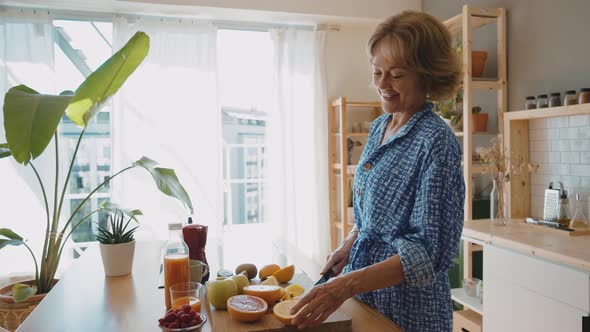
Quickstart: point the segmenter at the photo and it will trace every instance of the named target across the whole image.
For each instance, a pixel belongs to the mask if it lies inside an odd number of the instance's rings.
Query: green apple
[[[227,309],[227,301],[229,298],[238,294],[238,289],[236,283],[233,279],[228,278],[223,280],[208,281],[206,285],[207,289],[207,298],[210,304],[216,309]]]
[[[232,276],[231,279],[233,279],[235,282],[237,286],[238,292],[238,294],[242,294],[243,293],[243,289],[244,287],[249,285],[250,283],[248,277],[244,274],[240,273],[240,274]]]

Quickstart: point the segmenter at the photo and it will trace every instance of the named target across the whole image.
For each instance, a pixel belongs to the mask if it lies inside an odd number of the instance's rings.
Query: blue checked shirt
[[[427,102],[424,109],[414,115],[395,135],[381,146],[381,142],[386,125],[393,117],[388,114],[382,115],[372,124],[367,144],[362,154],[355,176],[353,188],[355,223],[359,233],[350,253],[350,260],[344,272],[356,270],[385,260],[396,254],[400,256],[405,278],[403,284],[358,295],[358,299],[377,309],[407,331],[452,331],[452,306],[448,273],[457,252],[463,225],[465,188],[461,164],[461,150],[456,137],[448,126],[432,111],[433,105]]]

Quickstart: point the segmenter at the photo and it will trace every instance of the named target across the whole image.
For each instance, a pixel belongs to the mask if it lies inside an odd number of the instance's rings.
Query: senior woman
[[[324,284],[313,288],[292,310],[294,323],[300,328],[320,324],[347,299],[353,296],[378,310],[407,331],[452,331],[452,307],[448,273],[457,250],[463,225],[464,183],[461,167],[461,149],[453,132],[433,111],[431,100],[441,100],[452,96],[460,83],[461,72],[460,63],[451,48],[451,36],[447,29],[433,16],[418,12],[404,12],[388,19],[379,25],[367,44],[373,73],[373,84],[379,95],[384,114],[374,121],[356,172],[353,186],[355,227],[339,247],[330,255],[322,274],[331,269],[336,277]]]

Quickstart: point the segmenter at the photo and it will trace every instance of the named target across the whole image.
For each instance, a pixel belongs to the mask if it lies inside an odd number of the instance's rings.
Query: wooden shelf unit
[[[485,9],[464,5],[461,13],[445,21],[445,25],[453,35],[462,35],[463,63],[463,124],[464,132],[457,133],[458,139],[462,139],[463,145],[463,160],[462,164],[465,182],[465,195],[464,216],[465,220],[472,220],[473,188],[472,183],[474,174],[486,173],[489,169],[489,165],[477,163],[472,161],[473,136],[477,134],[472,132],[473,124],[473,119],[471,111],[473,104],[473,90],[489,90],[497,92],[497,105],[498,125],[497,132],[502,135],[504,114],[507,110],[507,78],[506,65],[507,61],[506,42],[506,10],[502,8],[493,8]],[[495,78],[472,78],[472,56],[473,30],[496,22],[497,40],[497,73]],[[472,278],[472,262],[473,252],[483,249],[479,245],[470,241],[463,236],[463,262],[464,278]],[[452,289],[452,299],[473,310],[478,314],[483,315],[482,305],[475,305],[471,298],[467,298],[462,289]]]
[[[381,114],[381,102],[367,102],[349,101],[344,97],[340,97],[330,104],[328,117],[329,139],[328,149],[330,166],[329,173],[330,217],[331,245],[333,251],[338,245],[338,239],[343,240],[354,225],[348,222],[349,181],[353,178],[357,165],[348,165],[347,138],[367,138],[369,134],[365,132],[359,133],[348,132],[347,127],[347,111],[352,110],[366,111],[371,113],[370,118],[373,120]],[[337,208],[341,211],[338,215]],[[340,183],[340,188],[336,185]],[[342,167],[343,164],[348,167]]]
[[[529,120],[569,116],[586,115],[590,115],[590,103],[585,104],[528,110],[507,112],[504,117],[504,140],[507,151],[510,156],[517,156],[521,157],[524,163],[529,163]],[[508,204],[509,217],[514,218],[523,218],[530,217],[530,174],[526,173],[512,178],[508,191],[509,198],[507,202]],[[506,167],[511,167],[509,159]]]

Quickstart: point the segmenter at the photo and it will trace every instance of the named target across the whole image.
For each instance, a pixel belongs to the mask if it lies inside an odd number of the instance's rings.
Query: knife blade
[[[331,267],[314,285],[315,286],[320,285],[328,281],[332,276],[332,267]]]

